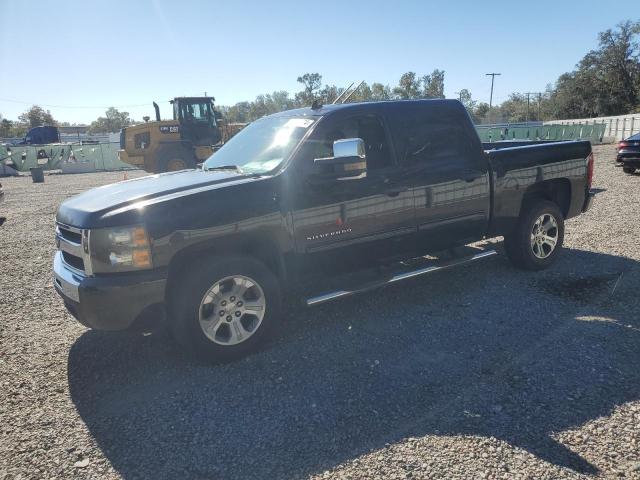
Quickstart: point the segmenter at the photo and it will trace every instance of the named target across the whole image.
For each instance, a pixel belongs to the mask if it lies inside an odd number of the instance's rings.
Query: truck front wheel
[[[549,267],[554,261],[563,244],[564,232],[564,218],[558,206],[553,202],[545,200],[539,200],[524,208],[513,231],[505,237],[504,246],[506,254],[513,264],[520,268],[530,270],[540,270]]]
[[[171,302],[172,312],[171,326],[175,338],[187,351],[211,361],[229,361],[243,356],[257,349],[273,332],[279,316],[281,296],[278,280],[262,262],[246,257],[214,258],[210,263],[195,268],[185,270],[178,289],[172,296]]]
[[[169,147],[168,149],[160,153],[155,173],[170,172],[187,169],[191,169],[195,167],[195,161],[193,158],[193,153],[188,150],[188,149],[180,147]]]

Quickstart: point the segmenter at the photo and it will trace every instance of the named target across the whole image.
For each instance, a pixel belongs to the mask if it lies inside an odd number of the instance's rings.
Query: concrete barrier
[[[605,129],[603,141],[610,139],[613,141],[618,141],[640,132],[640,112],[633,114],[582,119],[573,119],[546,121],[543,125],[572,125],[577,124],[592,125],[605,124]]]

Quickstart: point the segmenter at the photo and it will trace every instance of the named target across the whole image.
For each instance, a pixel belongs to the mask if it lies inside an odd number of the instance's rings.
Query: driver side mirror
[[[367,165],[364,141],[359,138],[352,138],[333,141],[333,147],[334,157],[316,158],[314,161],[313,171],[315,176],[321,179],[329,180],[334,179],[354,179],[361,178],[366,175]]]

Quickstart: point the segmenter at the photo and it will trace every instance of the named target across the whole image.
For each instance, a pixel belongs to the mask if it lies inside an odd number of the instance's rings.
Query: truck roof
[[[350,109],[363,110],[367,107],[388,106],[395,106],[419,103],[428,103],[432,105],[443,105],[460,107],[461,103],[457,100],[453,99],[421,99],[417,100],[394,100],[370,102],[361,102],[338,104],[333,104],[323,105],[316,109],[309,107],[294,109],[276,113],[271,116],[322,116],[334,112]]]

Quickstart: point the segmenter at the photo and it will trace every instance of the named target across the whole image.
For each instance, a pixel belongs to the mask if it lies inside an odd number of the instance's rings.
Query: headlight
[[[146,269],[153,268],[150,239],[143,225],[136,226],[91,230],[90,235],[89,247],[94,273],[111,273]]]

